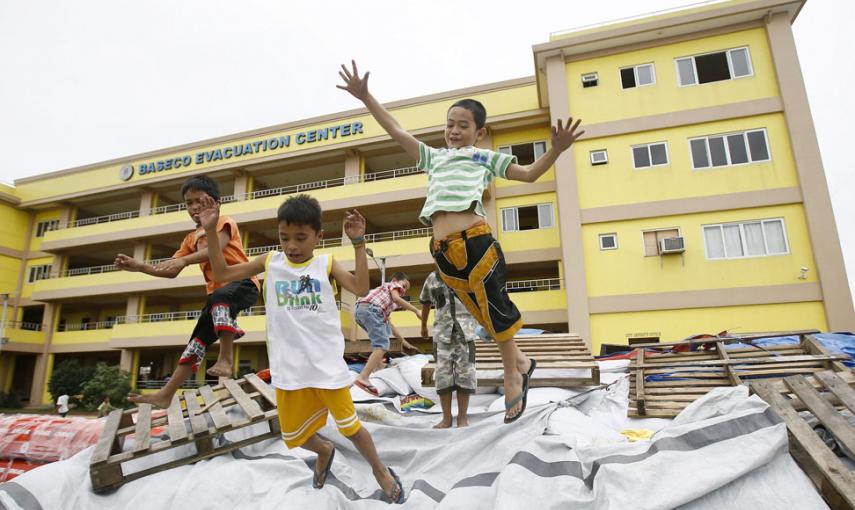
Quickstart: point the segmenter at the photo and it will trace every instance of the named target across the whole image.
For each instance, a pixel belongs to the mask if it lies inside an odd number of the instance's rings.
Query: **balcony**
[[[3,332],[4,336],[8,338],[11,343],[40,345],[45,343],[45,334],[40,323],[12,321],[7,323],[5,331]]]
[[[405,167],[357,176],[336,178],[256,191],[237,196],[231,195],[222,197],[223,213],[234,217],[238,223],[273,218],[283,196],[307,192],[311,194],[321,202],[325,209],[346,208],[376,203],[379,197],[394,193],[400,198],[414,198],[423,195],[427,177],[416,167]],[[151,209],[141,216],[140,210],[134,210],[72,221],[46,234],[41,246],[42,251],[55,251],[83,245],[146,237],[188,231],[188,220],[183,202]],[[406,197],[399,193],[410,190]]]

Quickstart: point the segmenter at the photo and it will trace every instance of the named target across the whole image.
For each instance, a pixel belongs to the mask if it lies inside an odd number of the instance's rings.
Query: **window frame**
[[[501,145],[496,147],[496,151],[516,157],[513,153],[512,150],[514,146],[518,146],[530,144],[533,146],[532,150],[534,157],[533,161],[537,161],[541,157],[549,150],[546,139],[539,139],[537,140],[525,141]],[[537,144],[543,144],[543,151],[538,157],[537,148]],[[507,148],[508,152],[502,150]]]
[[[52,264],[40,264],[34,265],[28,267],[27,279],[27,283],[31,284],[41,280],[49,279],[52,268]]]
[[[633,163],[633,170],[644,170],[659,167],[670,166],[671,162],[670,156],[670,152],[667,141],[661,140],[663,141],[659,141],[633,145],[630,148],[630,156]],[[653,164],[651,151],[649,146],[663,144],[665,148],[666,163]],[[637,167],[634,154],[634,149],[643,147],[647,148],[650,165],[642,167]]]
[[[600,251],[608,251],[617,250],[619,247],[618,236],[616,232],[610,233],[598,234],[599,244]],[[603,239],[606,237],[612,237],[614,240],[614,247],[603,247]]]
[[[553,202],[539,202],[539,203],[505,207],[501,207],[499,211],[502,232],[526,232],[532,230],[537,230],[555,228],[555,208]],[[533,207],[537,210],[538,224],[538,228],[534,229],[522,230],[519,229],[519,216],[518,209],[522,207]],[[548,226],[541,226],[539,207],[546,205],[550,207],[551,224]],[[509,209],[514,211],[516,229],[512,230],[506,229],[505,214]]]
[[[655,62],[647,62],[645,63],[622,67],[618,69],[618,74],[619,82],[622,90],[628,90],[648,86],[657,85],[657,80],[655,66]],[[638,71],[638,67],[650,66],[651,70],[651,74],[652,82],[645,84],[639,84]],[[635,82],[635,85],[631,87],[623,87],[623,82],[622,71],[628,69],[633,69],[633,73]]]
[[[701,236],[704,242],[704,250],[705,260],[716,261],[735,260],[790,255],[791,253],[786,227],[786,223],[784,217],[769,218],[757,219],[701,225]],[[763,244],[765,253],[760,255],[747,255],[748,246],[745,234],[745,224],[760,223],[763,237]],[[768,242],[765,229],[765,224],[779,221],[782,229],[785,251],[778,253],[769,253]],[[739,256],[729,256],[727,253],[727,246],[724,240],[724,226],[739,225],[740,241],[743,255]],[[724,257],[710,257],[705,232],[707,228],[713,228],[717,226],[722,237],[722,245],[724,252]]]
[[[764,127],[738,131],[713,134],[689,138],[687,142],[693,171],[702,171],[741,166],[745,166],[757,163],[767,163],[772,161],[772,152],[767,129]],[[742,163],[732,163],[729,144],[727,142],[727,137],[741,134],[744,138],[745,146],[749,161]],[[748,138],[748,133],[762,132],[768,156],[768,159],[758,160],[752,160],[751,151]],[[710,138],[724,138],[725,155],[729,164],[716,166],[712,164],[712,156],[709,141]],[[692,142],[697,140],[705,140],[706,153],[708,165],[701,167],[696,166],[692,149]]]
[[[60,221],[59,219],[50,219],[52,220],[41,221],[36,224],[36,228],[34,233],[34,237],[38,238],[42,238],[47,232],[51,231],[58,230]]]
[[[678,86],[678,88],[704,85],[726,81],[752,77],[755,75],[749,46],[740,46],[736,47],[679,57],[674,59],[674,65]],[[730,77],[728,80],[720,80],[704,83],[699,83],[696,61],[696,57],[711,55],[717,53],[725,53]],[[734,76],[731,52],[744,49],[746,51],[749,74],[743,75],[738,77]],[[682,84],[678,62],[686,59],[691,59],[694,81],[694,83],[686,84]]]

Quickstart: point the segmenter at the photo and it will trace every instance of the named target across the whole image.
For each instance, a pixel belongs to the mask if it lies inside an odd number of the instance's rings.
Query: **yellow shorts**
[[[279,420],[283,438],[289,449],[301,446],[314,434],[326,424],[328,414],[332,413],[339,431],[345,436],[350,436],[358,432],[361,427],[352,400],[349,388],[336,389],[305,388],[297,390],[284,390],[277,388],[276,393]]]

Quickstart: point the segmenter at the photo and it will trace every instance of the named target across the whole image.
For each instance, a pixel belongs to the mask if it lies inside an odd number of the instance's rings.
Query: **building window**
[[[655,143],[635,146],[632,147],[634,166],[635,169],[657,166],[668,165],[668,154],[667,145],[664,141]]]
[[[587,88],[594,87],[598,85],[598,73],[588,73],[582,75],[581,78],[583,88]]]
[[[608,163],[608,155],[606,149],[602,149],[600,150],[595,150],[590,152],[590,158],[591,164],[595,166],[598,165],[603,165]]]
[[[50,273],[52,265],[50,263],[45,265],[33,266],[29,268],[28,282],[31,283],[40,280],[48,279],[50,277]]]
[[[621,81],[623,89],[633,88],[638,87],[655,84],[655,69],[653,64],[651,63],[624,68],[620,70]]]
[[[36,227],[36,233],[35,237],[43,237],[46,232],[56,230],[59,228],[59,219],[55,219],[38,223]]]
[[[498,149],[499,152],[516,156],[518,164],[523,165],[527,165],[532,163],[543,155],[546,151],[546,141],[537,141],[528,143],[500,146]]]
[[[738,165],[770,160],[770,153],[766,129],[755,130],[724,135],[704,137],[690,140],[690,150],[694,169]]]
[[[502,208],[502,227],[503,231],[519,231],[548,228],[554,227],[552,203],[506,208]]]
[[[706,258],[711,259],[728,259],[785,254],[789,253],[784,223],[783,219],[770,219],[744,222],[703,226]]]
[[[677,237],[680,237],[679,229],[675,228],[668,229],[662,229],[643,232],[643,237],[645,256],[647,257],[660,255],[660,241],[664,239],[669,239]]]
[[[680,86],[686,86],[739,78],[753,75],[749,51],[747,47],[733,49],[678,59],[675,62]]]
[[[610,233],[606,234],[599,234],[599,240],[600,250],[614,250],[618,248],[617,235],[616,233]]]

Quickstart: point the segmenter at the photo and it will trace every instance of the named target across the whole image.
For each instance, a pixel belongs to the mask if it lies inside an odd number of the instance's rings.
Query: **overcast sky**
[[[372,73],[372,91],[383,102],[534,74],[531,45],[548,41],[549,33],[688,4],[688,0],[511,1],[409,0],[292,2],[288,1],[156,0],[24,1],[0,0],[0,180],[10,182],[14,179],[361,106],[336,87],[338,64],[353,57]],[[855,48],[855,3],[850,0],[809,0],[793,27],[811,104],[848,269],[850,287],[855,287],[855,166],[845,152],[854,145],[849,121],[855,114],[855,67],[850,56]]]

